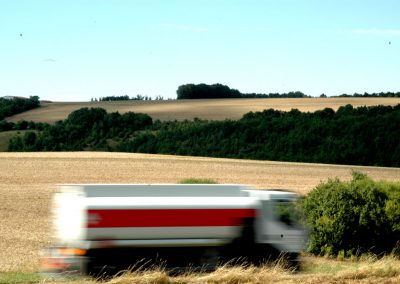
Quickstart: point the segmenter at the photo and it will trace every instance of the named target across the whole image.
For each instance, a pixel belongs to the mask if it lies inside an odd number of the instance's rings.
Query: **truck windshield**
[[[279,221],[285,224],[285,225],[294,227],[299,225],[299,214],[295,201],[283,200],[278,200],[275,202],[274,209],[274,213],[278,221]]]

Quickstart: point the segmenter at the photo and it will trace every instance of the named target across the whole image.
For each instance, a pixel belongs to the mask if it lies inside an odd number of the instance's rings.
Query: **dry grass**
[[[208,99],[198,100],[145,101],[129,101],[107,102],[68,102],[44,103],[41,108],[36,109],[13,116],[9,120],[15,122],[21,120],[52,123],[56,121],[64,119],[73,111],[83,107],[101,107],[110,112],[118,111],[122,113],[130,111],[137,112],[146,113],[155,119],[166,120],[176,120],[192,119],[196,117],[211,120],[237,119],[241,117],[246,113],[252,111],[261,111],[268,108],[286,111],[296,108],[302,111],[313,111],[329,107],[335,109],[347,104],[352,104],[353,106],[392,105],[400,104],[400,98],[303,98],[291,99],[285,98],[283,99],[220,99],[212,100]]]
[[[156,269],[152,270],[127,272],[108,281],[96,281],[89,279],[80,279],[70,283],[84,283],[125,284],[132,283],[143,284],[156,283],[161,284],[206,283],[213,284],[226,283],[230,284],[245,283],[308,283],[312,284],[329,283],[399,283],[400,279],[400,260],[391,257],[387,257],[380,259],[369,258],[361,261],[352,261],[348,260],[342,261],[331,259],[312,257],[305,257],[304,263],[307,266],[304,271],[298,273],[282,268],[281,264],[261,267],[245,267],[241,266],[229,267],[221,267],[214,272],[210,273],[189,273],[177,276],[169,276],[163,269]]]
[[[209,273],[188,273],[183,275],[172,277],[162,270],[157,270],[141,272],[128,272],[105,283],[112,284],[139,283],[194,283],[243,283],[268,283],[284,278],[289,279],[292,275],[292,274],[278,266],[251,267],[234,266],[236,267],[220,267],[215,272]]]
[[[57,152],[55,153],[0,153],[0,272],[15,271],[37,271],[39,267],[39,250],[49,244],[49,201],[56,184],[61,183],[176,183],[185,178],[199,178],[212,179],[222,183],[235,183],[246,184],[259,188],[288,188],[303,194],[328,177],[337,177],[348,180],[352,169],[356,169],[367,173],[375,179],[400,180],[400,168],[359,167],[351,166],[275,162],[176,156],[117,153],[73,152]],[[202,275],[199,281],[183,278],[182,282],[194,282],[223,283],[217,279],[225,272],[227,278],[240,273],[239,280],[232,280],[231,284],[246,282],[246,276],[253,283],[257,283],[258,276],[261,282],[275,276],[278,282],[297,281],[295,277],[304,277],[267,270],[242,270],[236,267],[238,273],[221,269],[213,274]],[[146,277],[157,277],[162,274],[146,275]]]
[[[283,269],[280,265],[260,267],[222,267],[212,273],[204,274],[195,273],[174,277],[169,277],[166,273],[161,270],[157,270],[145,272],[129,272],[106,283],[113,284],[138,283],[210,283],[214,284],[223,283],[295,283],[399,283],[400,279],[400,261],[391,257],[387,257],[380,260],[373,259],[369,259],[362,261],[337,261],[313,257],[304,261],[308,265],[313,265],[315,271],[296,273]],[[325,268],[325,271],[318,271],[317,268]]]

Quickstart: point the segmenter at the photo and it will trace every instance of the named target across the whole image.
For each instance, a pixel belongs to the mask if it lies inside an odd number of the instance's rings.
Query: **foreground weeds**
[[[312,283],[317,283],[318,280],[329,283],[400,283],[400,260],[393,256],[387,256],[382,258],[378,258],[374,256],[366,256],[356,260],[347,259],[341,260],[318,257],[306,257],[301,275],[301,277],[305,282]]]
[[[169,276],[165,271],[161,270],[142,272],[128,272],[106,283],[111,284],[140,283],[177,283],[233,283],[266,283],[275,282],[279,279],[291,278],[291,272],[285,270],[277,265],[272,267],[255,267],[251,266],[247,267],[242,266],[230,267],[224,266],[211,273],[188,273],[176,276]]]
[[[384,257],[379,259],[375,257],[371,256],[356,260],[345,259],[341,260],[330,258],[307,256],[305,255],[301,271],[295,272],[286,268],[280,263],[262,267],[246,266],[236,266],[232,267],[226,266],[219,267],[216,271],[209,273],[190,272],[178,275],[170,275],[164,270],[159,268],[143,271],[128,271],[111,279],[105,280],[97,279],[86,279],[82,278],[75,280],[59,281],[53,281],[49,279],[42,279],[32,278],[27,282],[54,283],[83,283],[92,284],[96,283],[107,284],[126,284],[131,283],[146,284],[150,283],[165,284],[204,283],[216,284],[223,283],[233,284],[248,283],[316,283],[400,283],[400,260],[391,256]],[[5,283],[16,283],[20,281],[13,281],[9,278]]]

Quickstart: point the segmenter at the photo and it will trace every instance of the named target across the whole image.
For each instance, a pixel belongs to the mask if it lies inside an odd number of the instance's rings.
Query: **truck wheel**
[[[82,274],[87,275],[91,275],[91,274],[93,271],[92,265],[92,261],[91,261],[90,257],[84,257],[86,258],[82,259],[82,267],[81,265]]]
[[[202,270],[208,272],[214,271],[216,268],[219,262],[219,253],[217,249],[215,248],[207,248],[203,253],[200,258],[200,265]]]
[[[108,266],[99,262],[96,258],[87,257],[82,267],[83,267],[83,274],[87,275],[92,277],[101,279],[107,276],[107,270]]]
[[[300,257],[299,253],[291,253],[286,256],[287,260],[288,268],[293,270],[294,271],[299,271],[300,269]]]

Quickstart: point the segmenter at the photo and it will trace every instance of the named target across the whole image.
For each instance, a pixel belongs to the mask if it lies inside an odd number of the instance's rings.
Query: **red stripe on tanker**
[[[180,227],[203,226],[237,226],[241,225],[243,218],[254,218],[256,213],[254,209],[88,209],[88,228],[101,228],[124,227]]]

